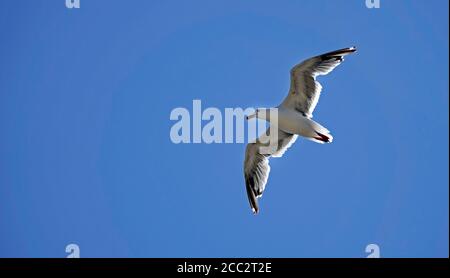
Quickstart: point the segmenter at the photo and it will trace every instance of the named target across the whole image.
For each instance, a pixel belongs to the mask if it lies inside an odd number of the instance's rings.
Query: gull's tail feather
[[[318,135],[313,138],[319,141],[321,142],[319,143],[330,143],[334,140],[333,139],[332,135],[328,133],[329,134],[323,134],[319,132],[316,132],[317,134]]]
[[[315,130],[315,135],[314,135],[310,137],[306,137],[306,139],[308,139],[314,142],[322,144],[327,143],[332,143],[333,139],[333,137],[329,132],[323,133],[316,131]]]
[[[321,143],[322,144],[326,143],[330,143],[333,141],[333,137],[330,133],[330,131],[318,123],[312,120],[307,118],[303,118],[302,125],[305,131],[301,135],[307,139],[308,139],[317,143]]]

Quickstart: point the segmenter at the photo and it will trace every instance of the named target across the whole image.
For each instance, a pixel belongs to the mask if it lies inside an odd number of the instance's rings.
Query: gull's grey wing
[[[314,110],[318,102],[322,88],[321,84],[315,78],[320,75],[325,75],[329,73],[341,63],[344,61],[344,56],[348,55],[356,51],[356,47],[350,47],[316,56],[306,60],[292,68],[290,73],[291,77],[291,83],[289,93],[281,105],[287,108],[295,109],[310,119]]]
[[[265,140],[260,140],[264,136],[270,136],[270,128],[254,143],[249,143],[246,148],[244,166],[244,175],[249,202],[252,209],[253,213],[257,214],[259,210],[258,200],[262,195],[264,191],[270,171],[269,160],[270,156],[277,157],[281,157],[288,148],[294,143],[297,138],[297,135],[286,133],[278,129],[278,144],[274,152],[266,154],[262,152],[261,147],[265,147],[261,142],[269,142]]]
[[[268,159],[269,155],[260,154],[259,149],[259,143],[249,143],[246,148],[246,152],[244,166],[244,175],[246,186],[247,194],[252,210],[255,214],[259,212],[259,207],[257,198],[261,197],[265,187],[269,174],[270,168]]]

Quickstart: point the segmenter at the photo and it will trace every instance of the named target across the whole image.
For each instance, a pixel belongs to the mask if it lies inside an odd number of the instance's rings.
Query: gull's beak
[[[246,120],[249,120],[256,117],[256,113],[246,116]]]

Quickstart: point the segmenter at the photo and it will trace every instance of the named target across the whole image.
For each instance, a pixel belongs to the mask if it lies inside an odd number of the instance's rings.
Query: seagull
[[[344,57],[357,51],[355,46],[334,51],[310,58],[293,67],[290,72],[290,87],[288,95],[280,105],[272,109],[262,108],[256,109],[255,113],[246,117],[247,121],[253,118],[258,118],[269,122],[271,126],[268,130],[252,143],[247,144],[245,153],[244,170],[244,175],[248,199],[253,213],[258,215],[259,209],[258,199],[262,197],[268,178],[270,170],[269,161],[269,157],[281,157],[285,152],[296,140],[299,135],[305,138],[321,144],[332,142],[333,138],[329,131],[324,127],[318,123],[312,120],[312,114],[318,102],[322,88],[321,84],[316,80],[317,76],[326,75],[344,61]],[[262,147],[267,146],[268,139],[271,130],[277,132],[277,140],[274,148],[262,151]],[[273,115],[273,111],[277,111],[277,116]]]

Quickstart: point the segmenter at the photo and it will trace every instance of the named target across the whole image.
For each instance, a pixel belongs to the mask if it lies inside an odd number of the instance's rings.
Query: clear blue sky
[[[364,250],[369,243],[379,244],[383,257],[445,257],[449,255],[449,165],[448,0],[381,1],[381,9],[366,9],[365,0],[334,1],[326,0],[270,1],[213,1],[81,0],[81,10],[67,10],[63,0],[3,0],[0,6],[0,257],[64,257],[66,244],[78,243],[83,257],[366,257]],[[290,66],[310,56],[356,44],[359,51],[331,74],[321,79],[324,90],[314,118],[332,131],[335,141],[327,146],[300,139],[281,159],[271,159],[272,171],[258,217],[251,215],[246,195],[242,171],[244,144],[171,144],[169,112],[176,107],[191,107],[193,99],[202,99],[203,105],[221,108],[277,105],[288,92]]]

